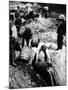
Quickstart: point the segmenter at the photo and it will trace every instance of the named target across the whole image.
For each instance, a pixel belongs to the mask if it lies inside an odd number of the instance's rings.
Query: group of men
[[[15,66],[16,65],[20,63],[17,63],[17,61],[22,63],[22,61],[25,65],[25,63],[28,64],[32,65],[35,69],[37,71],[46,79],[48,84],[51,85],[54,85],[54,83],[51,79],[50,76],[49,72],[50,73],[51,73],[54,71],[51,69],[52,65],[49,59],[50,59],[48,52],[48,48],[47,48],[45,43],[44,43],[38,38],[33,38],[33,34],[31,30],[31,29],[26,27],[26,24],[32,22],[30,21],[34,21],[37,17],[39,20],[40,14],[41,16],[41,17],[46,19],[48,16],[48,7],[43,8],[45,7],[39,9],[39,12],[37,13],[31,9],[26,8],[28,12],[25,14],[26,13],[22,14],[24,13],[21,14],[21,10],[19,6],[17,6],[17,12],[16,10],[14,14],[11,14],[11,12],[9,13],[10,17],[9,15],[10,34],[10,64]],[[64,15],[60,15],[57,20],[61,23],[60,24],[58,27],[57,32],[57,48],[56,50],[62,49],[63,43],[63,38],[65,37],[66,33],[66,23]],[[45,78],[45,74],[48,76],[46,77]],[[51,80],[52,81],[52,83],[50,84]],[[50,82],[49,80],[48,78],[50,78]],[[44,72],[44,76],[43,74]],[[48,73],[47,75],[46,73]],[[38,63],[40,64],[37,64]]]
[[[36,48],[40,45],[41,45],[39,49],[39,51],[41,51],[40,48],[45,44],[39,44],[41,43],[39,39],[37,37],[37,40],[33,39],[32,38],[32,33],[30,29],[31,28],[28,28],[25,26],[26,24],[32,22],[30,21],[34,21],[34,19],[39,18],[39,17],[41,13],[42,17],[47,18],[48,16],[48,7],[44,8],[40,8],[40,10],[39,8],[40,14],[39,13],[35,13],[32,9],[29,10],[28,8],[26,9],[30,11],[27,12],[29,13],[25,15],[25,12],[22,16],[21,14],[21,10],[19,6],[17,6],[17,10],[14,14],[13,16],[10,12],[9,16],[10,14],[10,19],[9,17],[10,21],[10,51],[11,55],[10,53],[10,58],[14,59],[9,61],[11,61],[12,64],[13,62],[13,61],[15,58],[15,50],[18,51],[22,52],[21,51],[21,50],[25,45],[29,47],[36,47]],[[57,34],[57,44],[58,48],[56,50],[62,49],[63,43],[63,37],[65,36],[66,32],[66,23],[64,15],[60,15],[58,19],[58,21],[60,21],[61,22],[59,26],[58,25]],[[47,56],[46,53],[46,46],[45,46],[45,50],[42,50],[44,53],[45,55],[43,56]],[[21,27],[24,26],[26,27],[21,31]],[[23,22],[22,20],[23,18]],[[21,40],[18,40],[19,39]]]
[[[31,46],[32,47],[37,47],[39,43],[39,39],[38,38],[35,42],[35,39],[32,39],[32,33],[30,29],[31,28],[28,28],[25,26],[26,24],[32,22],[30,21],[34,21],[35,18],[39,18],[39,13],[35,13],[31,8],[29,9],[30,8],[26,8],[28,12],[29,13],[25,14],[26,10],[22,16],[21,14],[21,10],[19,6],[17,6],[17,12],[16,10],[14,14],[12,14],[12,12],[9,13],[10,17],[9,15],[10,24],[9,22],[10,26],[10,49],[12,50],[10,50],[12,54],[13,55],[10,54],[11,59],[13,57],[14,60],[15,56],[14,52],[15,53],[14,51],[16,51],[14,50],[21,51],[21,48],[25,47],[23,46],[25,45],[29,47]],[[40,9],[40,13],[43,15],[41,16],[47,18],[47,10],[49,9],[41,8]],[[21,29],[22,26],[26,27],[22,30]],[[21,43],[18,42],[18,39],[22,40],[21,41]]]

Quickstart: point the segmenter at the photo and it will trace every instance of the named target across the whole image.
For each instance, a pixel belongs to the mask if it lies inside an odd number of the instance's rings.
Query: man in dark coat
[[[22,36],[23,38],[23,43],[24,45],[24,41],[25,39],[28,47],[29,45],[29,41],[32,37],[32,34],[30,28],[26,28],[26,29],[23,34]]]
[[[57,50],[60,49],[62,49],[63,41],[63,36],[67,35],[66,34],[66,22],[65,22],[63,17],[62,19],[63,15],[62,14],[59,19],[60,19],[62,23],[60,25],[57,30],[57,43],[58,47]]]

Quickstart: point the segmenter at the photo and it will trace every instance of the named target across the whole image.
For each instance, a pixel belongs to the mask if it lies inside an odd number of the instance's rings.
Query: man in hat
[[[43,17],[47,18],[48,16],[48,10],[49,10],[48,6],[46,6],[42,8],[41,7],[42,11],[41,14],[42,12],[42,17]]]
[[[58,47],[57,50],[60,49],[62,49],[63,41],[63,36],[67,35],[66,34],[66,26],[65,17],[62,13],[62,15],[60,15],[58,20],[62,21],[61,22],[61,23],[58,28],[57,31],[57,43]]]

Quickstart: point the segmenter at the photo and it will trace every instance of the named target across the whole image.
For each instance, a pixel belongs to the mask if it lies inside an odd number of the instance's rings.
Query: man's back
[[[65,35],[66,31],[66,22],[61,22],[63,23],[59,25],[61,26],[58,27],[57,33],[63,35]]]

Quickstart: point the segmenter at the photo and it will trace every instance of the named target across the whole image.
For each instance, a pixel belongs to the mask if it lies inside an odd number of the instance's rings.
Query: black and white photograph
[[[66,4],[62,4],[38,2],[30,2],[23,0],[25,1],[11,1],[13,0],[9,1],[9,88],[12,89],[30,88],[43,87],[47,87],[62,86],[66,86],[67,78],[66,73],[67,67],[66,69],[67,64],[67,60],[66,58],[67,54],[66,53],[67,49],[66,40]]]

